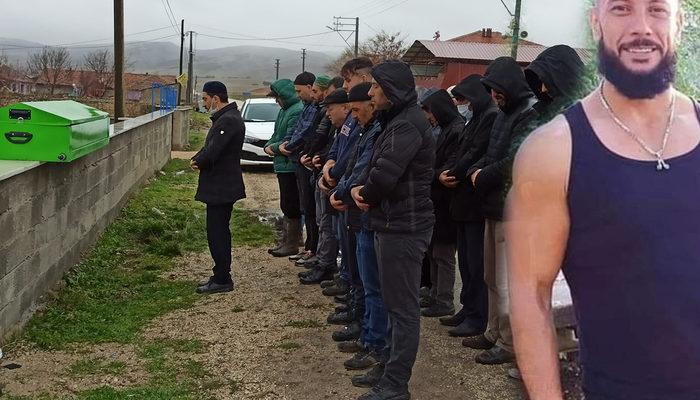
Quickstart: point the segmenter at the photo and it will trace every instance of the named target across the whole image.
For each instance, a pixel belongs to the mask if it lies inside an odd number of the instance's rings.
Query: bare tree
[[[393,33],[388,33],[383,30],[359,45],[359,55],[370,58],[375,64],[392,59],[399,59],[406,52],[407,48],[405,44],[406,37],[399,32]],[[347,48],[339,58],[327,66],[328,71],[337,74],[345,63],[354,57],[354,52]]]
[[[71,76],[73,68],[71,62],[70,54],[66,48],[62,48],[44,47],[41,52],[31,54],[27,62],[27,66],[30,74],[45,79],[50,88],[50,94],[53,95],[56,87],[60,81],[65,79]]]
[[[0,54],[0,67],[1,67],[9,65],[9,61],[7,56],[4,51],[1,53]]]
[[[81,82],[83,85],[84,93],[88,95],[92,94],[101,97],[105,94],[107,89],[113,84],[114,78],[114,65],[112,56],[110,50],[96,50],[85,55],[83,65],[85,70],[89,74],[83,73],[84,77],[81,77]]]

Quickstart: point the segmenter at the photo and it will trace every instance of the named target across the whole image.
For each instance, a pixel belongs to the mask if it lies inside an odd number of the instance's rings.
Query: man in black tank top
[[[677,46],[684,20],[679,0],[597,0],[590,17],[594,37],[599,43],[599,69],[604,81],[599,88],[577,105],[527,138],[516,158],[506,214],[506,230],[511,299],[511,320],[518,363],[531,399],[562,399],[556,343],[551,314],[552,285],[561,269],[570,284],[578,321],[584,391],[588,400],[630,399],[641,400],[688,400],[700,398],[700,343],[696,337],[700,327],[700,175],[700,110],[691,99],[673,88]]]

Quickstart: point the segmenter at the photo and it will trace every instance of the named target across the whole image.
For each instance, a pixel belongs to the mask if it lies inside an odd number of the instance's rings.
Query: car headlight
[[[244,138],[244,143],[251,144],[253,144],[259,140],[253,137],[249,136],[246,135]]]

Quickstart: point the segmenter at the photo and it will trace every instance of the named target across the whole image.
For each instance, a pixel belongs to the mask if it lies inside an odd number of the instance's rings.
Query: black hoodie
[[[500,111],[481,81],[483,76],[476,74],[469,76],[463,80],[453,89],[453,93],[459,94],[470,102],[473,113],[473,117],[466,126],[460,138],[458,149],[449,160],[445,169],[449,169],[448,175],[456,177],[460,184],[453,191],[450,209],[451,216],[455,221],[464,222],[479,222],[484,220],[481,203],[467,174],[468,170],[485,155],[495,120]]]
[[[506,104],[501,110],[495,121],[486,154],[468,170],[467,175],[471,176],[476,170],[481,170],[476,180],[475,189],[482,198],[482,205],[485,217],[492,220],[502,220],[506,186],[510,178],[514,153],[511,152],[511,146],[521,140],[522,136],[530,132],[532,121],[538,117],[537,112],[533,109],[536,99],[531,91],[521,68],[512,57],[502,57],[495,60],[487,69],[485,76],[482,80],[484,85],[504,94],[506,98]]]
[[[365,185],[360,194],[370,206],[370,228],[376,232],[409,233],[431,231],[434,224],[433,205],[430,198],[430,189],[433,176],[433,168],[435,157],[435,143],[431,133],[431,127],[424,114],[417,104],[417,97],[414,78],[409,66],[401,61],[388,61],[373,67],[372,76],[382,89],[392,105],[389,110],[379,113],[378,118],[383,129],[375,142],[371,161],[365,173],[358,181],[359,185]]]
[[[525,75],[529,85],[540,101],[534,107],[541,114],[540,125],[547,122],[573,104],[582,94],[583,84],[582,80],[585,67],[580,57],[574,49],[565,45],[558,45],[547,49],[538,56],[525,70]],[[541,93],[542,83],[547,87],[547,94]]]
[[[439,90],[426,98],[423,102],[423,107],[432,113],[441,129],[440,134],[437,139],[436,149],[435,172],[432,185],[431,196],[434,206],[436,221],[434,229],[434,239],[443,243],[456,241],[457,227],[450,215],[451,191],[439,182],[440,172],[447,169],[446,165],[451,156],[457,151],[457,145],[465,125],[465,121],[459,112],[451,97],[446,90]]]

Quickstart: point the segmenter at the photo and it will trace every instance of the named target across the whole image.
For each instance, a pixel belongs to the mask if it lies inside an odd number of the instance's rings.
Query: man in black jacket
[[[454,314],[454,287],[456,264],[457,227],[450,215],[450,204],[451,194],[449,189],[440,184],[439,177],[449,159],[457,149],[457,144],[465,125],[465,121],[458,111],[457,107],[448,92],[444,90],[437,90],[422,101],[422,107],[432,125],[442,128],[436,140],[436,148],[435,171],[431,189],[431,198],[434,205],[435,224],[432,238],[428,253],[430,265],[430,306],[422,311],[422,315],[426,317],[442,317]]]
[[[223,83],[214,81],[205,83],[203,90],[204,105],[211,114],[212,126],[207,135],[204,146],[191,160],[191,167],[200,172],[199,183],[195,199],[207,204],[207,233],[209,248],[214,261],[213,276],[197,288],[197,293],[215,293],[233,291],[233,283],[231,272],[231,244],[230,219],[234,203],[246,197],[240,162],[240,157],[245,134],[245,126],[235,103],[228,104],[227,89]]]
[[[482,82],[491,92],[501,111],[495,121],[486,155],[473,165],[467,173],[476,191],[482,199],[482,205],[486,220],[485,229],[484,266],[489,302],[489,320],[486,332],[478,337],[466,339],[464,343],[467,347],[486,350],[476,356],[476,362],[484,364],[501,364],[514,360],[512,337],[508,315],[509,311],[508,283],[504,232],[502,223],[506,186],[510,178],[513,159],[510,147],[527,134],[531,124],[537,117],[537,112],[533,109],[536,99],[527,83],[523,71],[512,57],[502,57],[495,60],[488,68]]]
[[[435,143],[431,133],[431,126],[418,106],[414,78],[409,65],[399,61],[388,61],[373,67],[371,74],[374,81],[370,94],[379,113],[382,132],[376,140],[371,161],[364,175],[358,180],[359,186],[352,189],[351,194],[360,210],[369,210],[369,228],[376,232],[375,242],[380,273],[382,295],[389,318],[390,333],[387,339],[388,360],[382,379],[371,391],[359,398],[363,400],[388,399],[410,399],[408,384],[419,346],[420,326],[419,290],[422,258],[427,250],[435,221],[430,193],[435,157]]]
[[[479,199],[467,175],[467,171],[486,154],[494,122],[499,111],[490,94],[481,82],[482,76],[475,74],[465,78],[451,91],[459,103],[467,104],[473,115],[463,132],[458,145],[459,149],[454,153],[441,173],[439,179],[442,185],[452,190],[450,214],[458,226],[458,262],[462,284],[460,299],[463,308],[452,317],[440,319],[441,324],[456,327],[448,332],[452,336],[475,336],[484,332],[488,318],[488,299],[486,286],[484,280],[484,217]]]

